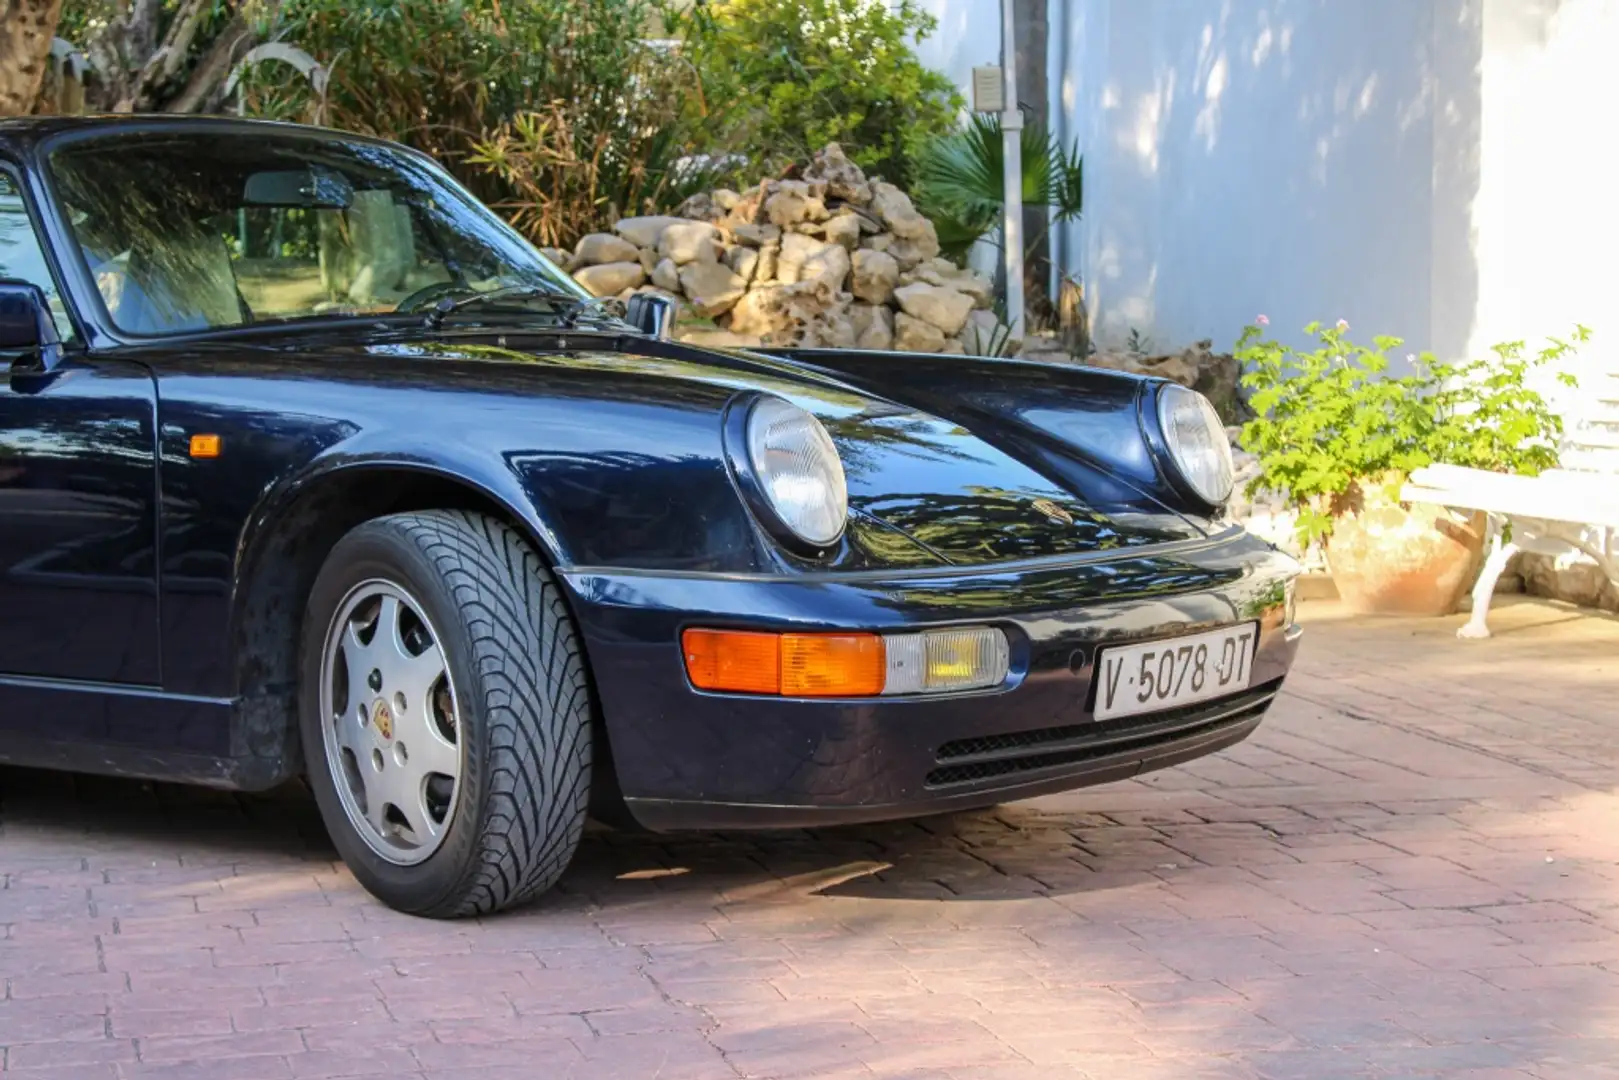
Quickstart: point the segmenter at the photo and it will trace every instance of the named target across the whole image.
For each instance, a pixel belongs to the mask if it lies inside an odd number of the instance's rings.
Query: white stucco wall
[[[1537,339],[1583,320],[1602,334],[1619,284],[1619,202],[1608,189],[1619,154],[1619,127],[1608,120],[1619,89],[1619,0],[1050,0],[1052,122],[1060,137],[1078,141],[1085,153],[1087,213],[1059,239],[1058,258],[1085,281],[1098,340],[1116,345],[1135,328],[1166,349],[1206,337],[1227,348],[1247,321],[1263,311],[1283,335],[1313,320],[1347,319],[1358,335],[1389,333],[1450,358],[1508,338]],[[998,57],[998,0],[924,0],[942,27],[921,53],[965,87],[972,66]],[[1619,318],[1605,336],[1619,344]]]
[[[1342,318],[1364,331],[1395,334],[1425,345],[1448,330],[1434,325],[1429,267],[1434,254],[1436,11],[1446,0],[1078,0],[1057,6],[1071,58],[1057,85],[1061,115],[1085,149],[1088,215],[1072,236],[1067,259],[1086,279],[1098,340],[1117,344],[1134,327],[1168,348],[1206,337],[1226,346],[1257,313],[1266,313],[1278,332]]]
[[[998,64],[1000,52],[1000,0],[918,0],[917,6],[938,19],[938,27],[934,34],[917,44],[918,57],[928,66],[950,76],[971,105],[971,67]]]

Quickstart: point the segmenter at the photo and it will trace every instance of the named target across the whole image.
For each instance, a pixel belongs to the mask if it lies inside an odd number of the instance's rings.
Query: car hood
[[[1153,544],[1203,537],[1209,529],[1166,503],[1151,485],[1159,482],[1136,418],[1141,380],[1095,369],[1072,369],[1057,388],[1029,385],[1028,374],[1045,366],[1021,365],[1023,379],[1011,378],[992,361],[887,354],[779,352],[701,348],[631,336],[618,337],[611,349],[551,349],[507,337],[506,348],[522,345],[522,366],[607,372],[626,371],[729,391],[757,390],[781,395],[818,416],[829,431],[844,463],[851,510],[901,532],[948,563],[966,565]]]
[[[571,500],[575,515],[610,513],[693,533],[715,533],[721,504],[710,491],[635,493],[610,465],[631,441],[656,476],[711,477],[728,486],[719,415],[734,396],[747,390],[777,394],[814,413],[828,429],[844,463],[851,510],[866,549],[852,565],[898,565],[873,537],[901,534],[943,564],[970,565],[1158,544],[1207,536],[1208,525],[1167,498],[1139,425],[1141,380],[1099,370],[887,353],[779,353],[701,348],[631,334],[524,326],[492,330],[449,327],[425,340],[420,330],[374,326],[369,333],[340,340],[330,333],[268,335],[260,347],[210,343],[210,370],[276,367],[282,374],[373,388],[383,396],[348,397],[348,409],[382,410],[385,396],[441,391],[490,417],[490,428],[459,437],[489,443],[517,429],[527,444],[495,447],[513,459],[566,461],[567,480],[549,481],[536,472],[533,491],[549,501]],[[506,427],[510,415],[529,409],[535,424]],[[591,502],[588,492],[609,483],[620,486]],[[658,454],[641,453],[655,425]],[[348,451],[359,455],[362,435]]]

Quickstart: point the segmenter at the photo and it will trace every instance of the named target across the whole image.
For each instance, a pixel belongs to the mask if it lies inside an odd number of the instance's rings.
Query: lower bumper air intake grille
[[[1267,711],[1282,682],[1277,680],[1237,695],[1162,712],[1104,721],[956,740],[941,745],[936,754],[937,766],[926,776],[926,786],[937,787],[974,782],[1031,771],[1151,750],[1174,742],[1211,736],[1247,724]]]

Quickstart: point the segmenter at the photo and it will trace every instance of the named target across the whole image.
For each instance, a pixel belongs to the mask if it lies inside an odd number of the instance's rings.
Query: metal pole
[[[1017,96],[1015,27],[1014,12],[1015,0],[1002,0],[1002,67],[1004,74],[1004,110],[1001,116],[1003,135],[1003,200],[1004,204],[1003,251],[1006,282],[1007,315],[1014,340],[1023,337],[1025,303],[1024,288],[1022,176],[1021,167],[1021,131],[1023,124]]]

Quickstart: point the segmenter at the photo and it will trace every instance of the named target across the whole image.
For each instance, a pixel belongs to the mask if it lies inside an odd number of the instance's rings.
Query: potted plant
[[[1299,549],[1320,543],[1341,598],[1355,610],[1391,614],[1450,614],[1470,587],[1482,563],[1483,515],[1464,515],[1436,506],[1401,504],[1397,492],[1410,471],[1435,462],[1529,475],[1557,466],[1562,420],[1534,385],[1539,368],[1571,387],[1574,377],[1557,367],[1590,333],[1578,326],[1570,342],[1553,339],[1537,353],[1527,356],[1522,341],[1496,345],[1487,359],[1440,364],[1430,353],[1407,357],[1411,374],[1390,375],[1388,354],[1402,344],[1401,339],[1378,335],[1370,346],[1353,343],[1346,322],[1304,328],[1317,345],[1306,352],[1268,338],[1264,315],[1242,333],[1235,350],[1255,418],[1244,425],[1239,443],[1258,458],[1260,472],[1248,490],[1277,494],[1296,510]]]

